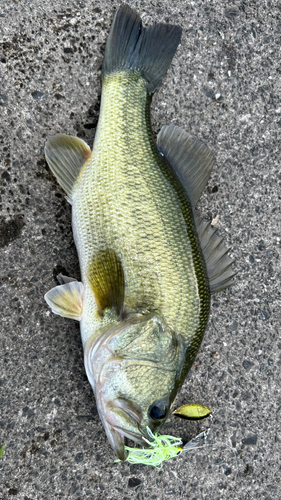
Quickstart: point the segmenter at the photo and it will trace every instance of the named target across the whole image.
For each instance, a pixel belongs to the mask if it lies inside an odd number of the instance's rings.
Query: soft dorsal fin
[[[195,207],[200,196],[207,183],[213,164],[214,156],[207,146],[200,141],[195,139],[189,134],[178,126],[174,125],[169,125],[162,128],[157,137],[157,145],[159,150],[169,162],[175,171],[187,193],[192,206]]]
[[[59,134],[48,139],[45,148],[45,154],[49,167],[70,199],[74,184],[84,164],[91,156],[92,152],[88,145],[82,140],[76,137],[64,135],[65,134]]]
[[[44,297],[46,301],[51,308],[53,313],[57,314],[64,317],[80,321],[83,313],[83,294],[84,288],[82,283],[75,280],[69,282],[62,285],[57,286],[53,288],[46,293]]]
[[[99,313],[102,317],[106,309],[114,309],[118,315],[121,313],[124,301],[125,287],[124,273],[121,261],[117,256],[114,250],[110,249],[100,249],[90,262],[87,273],[88,280],[95,297]]]
[[[209,280],[209,284],[211,293],[214,293],[229,287],[234,283],[232,279],[236,274],[231,267],[234,261],[227,255],[229,250],[223,245],[223,238],[216,234],[217,229],[212,227],[210,223],[206,221],[197,214],[195,214],[195,222],[200,243],[207,269],[207,272]]]
[[[179,127],[175,125],[170,125],[162,128],[157,137],[157,145],[160,153],[162,153],[174,169],[178,177],[186,191],[193,208],[194,209],[201,194],[207,183],[212,167],[214,158],[212,152],[200,141],[195,139]],[[229,287],[233,283],[232,278],[236,274],[231,267],[233,260],[227,255],[228,251],[223,244],[223,238],[215,234],[217,230],[212,227],[210,223],[206,222],[195,213],[195,220],[198,236],[205,261],[209,280],[211,294]]]

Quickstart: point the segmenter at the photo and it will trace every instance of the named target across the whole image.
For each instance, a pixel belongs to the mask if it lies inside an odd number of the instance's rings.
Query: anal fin
[[[223,238],[216,234],[217,229],[212,227],[210,223],[206,221],[197,214],[195,214],[195,222],[200,243],[207,269],[207,272],[209,280],[210,292],[215,293],[226,288],[227,288],[233,284],[233,278],[237,272],[233,272],[232,265],[234,260],[229,257],[228,253],[229,249],[226,248],[223,242]]]
[[[76,137],[64,135],[65,134],[58,134],[48,139],[45,148],[45,154],[47,162],[51,170],[66,193],[71,201],[72,190],[78,176],[84,164],[91,156],[92,152],[88,145],[82,140]]]

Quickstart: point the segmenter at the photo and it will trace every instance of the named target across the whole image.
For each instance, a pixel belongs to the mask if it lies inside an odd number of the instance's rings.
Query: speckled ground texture
[[[182,41],[166,78],[154,96],[151,121],[156,134],[163,124],[176,123],[207,143],[216,152],[216,162],[209,184],[198,204],[202,214],[217,224],[236,260],[237,278],[232,288],[213,297],[210,321],[200,352],[177,400],[178,405],[188,402],[199,402],[213,409],[213,422],[192,423],[170,417],[164,431],[187,440],[210,425],[208,446],[165,464],[162,470],[116,463],[97,413],[93,394],[85,375],[78,323],[52,315],[43,299],[43,294],[56,284],[55,277],[59,271],[79,279],[79,266],[72,236],[70,207],[45,162],[43,150],[46,139],[57,132],[77,135],[92,145],[99,113],[101,86],[101,68],[106,40],[118,1],[65,0],[2,1],[0,15],[1,216],[0,221],[1,268],[0,399],[0,446],[5,439],[5,448],[0,463],[0,499],[99,499],[114,500],[174,498],[203,499],[281,499],[280,420],[281,397],[280,388],[281,345],[280,330],[280,198],[281,194],[280,151],[281,114],[280,90],[281,72],[280,59],[281,3],[277,1],[174,1],[137,1],[129,3],[142,14],[145,25],[158,21],[180,24],[183,29]]]

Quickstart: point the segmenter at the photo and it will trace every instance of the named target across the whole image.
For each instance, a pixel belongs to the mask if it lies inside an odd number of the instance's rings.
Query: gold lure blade
[[[200,420],[206,418],[210,415],[212,410],[209,408],[203,405],[197,404],[188,404],[180,407],[176,409],[173,413],[173,415],[189,420]]]

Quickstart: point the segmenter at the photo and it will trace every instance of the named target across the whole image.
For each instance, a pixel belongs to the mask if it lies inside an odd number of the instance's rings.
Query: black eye
[[[159,420],[165,418],[167,412],[167,408],[164,406],[159,406],[155,405],[150,408],[149,413],[150,418],[151,418],[154,420]]]

